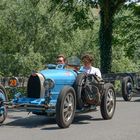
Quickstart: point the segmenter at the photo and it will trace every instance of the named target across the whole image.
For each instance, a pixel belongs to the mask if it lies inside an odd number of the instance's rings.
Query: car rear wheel
[[[61,91],[58,97],[56,107],[56,121],[59,127],[61,128],[65,128],[69,127],[73,120],[75,114],[76,106],[76,98],[75,91],[72,87],[68,86],[65,86]]]
[[[3,86],[1,84],[0,86],[0,124],[2,124],[6,118],[7,116],[7,110],[5,105],[4,104],[5,100],[6,102],[7,100],[6,92]]]
[[[104,86],[104,93],[102,97],[101,102],[100,108],[102,117],[106,120],[111,119],[113,117],[116,105],[116,97],[114,87],[112,84],[108,83],[107,82]]]

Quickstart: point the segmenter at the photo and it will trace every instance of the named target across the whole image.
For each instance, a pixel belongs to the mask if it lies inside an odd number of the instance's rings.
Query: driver
[[[64,55],[62,54],[61,54],[57,56],[57,62],[56,60],[57,64],[65,64],[66,63],[66,59]]]

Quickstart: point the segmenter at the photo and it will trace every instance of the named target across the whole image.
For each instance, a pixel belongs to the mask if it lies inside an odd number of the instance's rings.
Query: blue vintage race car
[[[15,94],[15,98],[12,101],[12,106],[17,107],[24,108],[28,111],[34,114],[38,115],[55,116],[57,124],[61,128],[65,128],[69,127],[73,120],[76,112],[85,112],[92,111],[96,110],[96,106],[100,106],[100,110],[103,118],[106,119],[111,119],[114,113],[116,104],[116,99],[114,87],[111,83],[106,83],[101,79],[100,79],[94,75],[88,75],[82,72],[76,70],[72,68],[72,63],[70,66],[66,65],[48,65],[48,68],[32,74],[30,76],[27,83],[27,97],[22,97],[22,95],[18,93]],[[0,85],[0,124],[5,120],[7,114],[6,105],[7,100],[6,93],[3,87]],[[13,81],[16,83],[16,77]]]

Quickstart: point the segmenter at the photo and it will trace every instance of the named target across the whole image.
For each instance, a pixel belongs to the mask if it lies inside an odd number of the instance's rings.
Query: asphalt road
[[[20,140],[102,140],[100,139],[107,140],[140,140],[140,97],[134,97],[131,102],[126,102],[121,98],[117,98],[117,103],[115,112],[114,117],[110,120],[103,120],[99,109],[99,111],[83,114],[76,115],[74,121],[70,126],[69,128],[65,129],[60,129],[57,125],[54,118],[47,118],[44,116],[37,116],[32,114],[28,114],[28,113],[22,110],[17,110],[9,111],[8,116],[6,120],[2,126],[0,126],[0,140],[15,140],[13,139]]]

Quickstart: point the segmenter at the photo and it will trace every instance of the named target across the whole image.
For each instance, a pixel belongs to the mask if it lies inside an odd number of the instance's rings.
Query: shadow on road
[[[45,116],[35,116],[35,115],[23,118],[24,117],[16,116],[14,117],[13,115],[9,115],[8,118],[10,119],[14,119],[13,121],[3,124],[5,126],[16,126],[25,128],[29,128],[44,127],[40,129],[43,130],[54,130],[59,129],[59,128],[56,123],[56,122],[55,118],[48,118]],[[104,119],[100,118],[95,118],[90,115],[84,114],[76,114],[76,115],[72,124],[77,125],[89,124],[91,120],[92,121],[101,121]],[[55,123],[56,125],[54,125]],[[47,124],[47,128],[46,126]]]
[[[19,117],[13,117],[12,115],[11,119],[15,119],[15,120],[5,124],[3,125],[8,126],[18,126],[28,128],[32,128],[39,127],[43,126],[47,124],[55,124],[56,122],[54,118],[48,118],[44,116],[31,116],[23,118]]]
[[[101,121],[104,119],[100,118],[94,118],[90,115],[84,114],[85,115],[81,114],[83,115],[78,114],[80,115],[76,115],[72,124],[70,125],[82,125],[89,124],[91,120],[92,121]],[[60,131],[60,128],[58,127],[52,126],[54,127],[48,127],[40,129],[43,130],[54,130],[59,129]]]
[[[89,124],[90,122],[88,121],[100,121],[104,119],[102,118],[95,118],[90,115],[85,115],[87,114],[83,115],[80,115],[80,114],[76,116],[75,117],[73,123],[74,124]]]
[[[133,101],[135,102],[140,102],[140,99],[136,99],[136,100]]]

